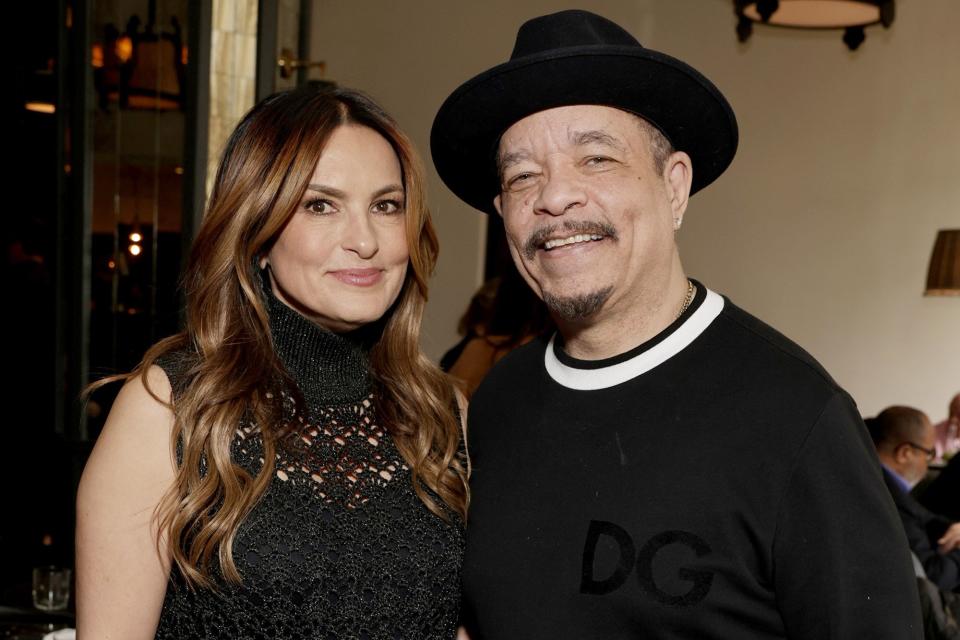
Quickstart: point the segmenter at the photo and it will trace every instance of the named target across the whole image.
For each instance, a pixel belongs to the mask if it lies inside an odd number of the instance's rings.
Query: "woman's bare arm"
[[[171,456],[170,438],[173,421],[172,411],[148,393],[140,377],[127,381],[114,403],[102,432],[85,467],[78,491],[76,544],[77,552],[77,634],[85,640],[154,638],[169,575],[169,555],[163,545],[158,550],[155,509],[174,479],[175,463]],[[154,365],[147,373],[150,389],[161,398],[170,398],[170,384],[162,370]]]

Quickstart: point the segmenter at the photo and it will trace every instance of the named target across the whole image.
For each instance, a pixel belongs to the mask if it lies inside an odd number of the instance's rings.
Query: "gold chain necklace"
[[[680,310],[675,319],[680,317],[687,310],[693,299],[696,289],[693,283],[688,278],[688,285],[686,294],[683,305]]]

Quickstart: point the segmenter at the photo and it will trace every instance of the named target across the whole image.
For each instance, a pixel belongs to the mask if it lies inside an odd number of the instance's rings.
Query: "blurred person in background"
[[[955,592],[960,586],[960,524],[927,509],[911,496],[910,491],[926,476],[929,463],[935,456],[933,427],[928,417],[918,409],[902,406],[890,406],[866,422],[883,468],[884,479],[900,515],[910,548],[922,565],[927,577],[941,589]]]
[[[452,375],[460,384],[461,391],[469,398],[492,367],[511,351],[551,329],[553,325],[546,307],[524,282],[515,269],[511,267],[501,276],[487,281],[474,296],[458,327],[459,333],[465,337],[442,358],[441,367]]]
[[[944,420],[934,425],[935,437],[935,445],[937,453],[936,462],[942,463],[954,457],[960,450],[960,392],[951,399],[948,408],[948,415]]]

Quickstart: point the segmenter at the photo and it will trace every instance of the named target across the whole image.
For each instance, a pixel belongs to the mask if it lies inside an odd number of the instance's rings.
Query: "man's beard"
[[[544,245],[549,238],[561,231],[569,233],[596,235],[608,241],[617,242],[618,236],[616,228],[606,220],[564,220],[560,223],[548,224],[537,229],[528,236],[525,242],[519,245],[521,255],[527,260],[534,260],[538,250],[544,250]],[[573,296],[558,296],[546,291],[541,291],[543,300],[553,316],[561,320],[574,322],[583,320],[591,316],[599,310],[611,295],[613,288],[609,286],[589,293]]]
[[[543,291],[543,300],[552,314],[562,320],[572,322],[585,320],[599,310],[607,300],[613,291],[613,287],[609,286],[593,292],[575,296],[556,296],[548,292]]]

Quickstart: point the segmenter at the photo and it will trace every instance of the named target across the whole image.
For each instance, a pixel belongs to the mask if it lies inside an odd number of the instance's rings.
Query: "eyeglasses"
[[[929,449],[919,445],[912,442],[907,441],[902,443],[902,444],[921,451],[925,453],[928,461],[933,461],[936,457],[936,449]]]

